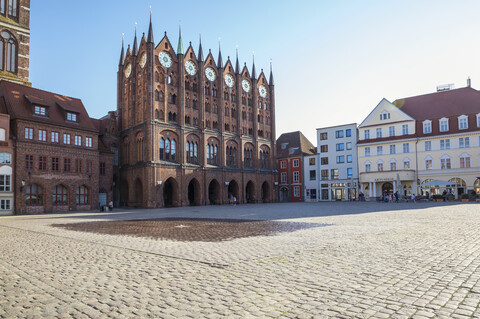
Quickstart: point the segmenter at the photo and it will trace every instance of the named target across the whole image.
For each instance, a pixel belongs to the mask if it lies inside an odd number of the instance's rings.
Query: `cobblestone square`
[[[0,318],[7,318],[264,318],[480,318],[480,205],[476,203],[408,203],[331,202],[314,203],[187,207],[155,210],[117,210],[106,213],[96,212],[0,217]],[[277,221],[329,225],[325,227],[313,227],[267,236],[261,235],[221,241],[187,241],[74,231],[50,225],[97,221],[147,220],[160,218],[198,218]]]

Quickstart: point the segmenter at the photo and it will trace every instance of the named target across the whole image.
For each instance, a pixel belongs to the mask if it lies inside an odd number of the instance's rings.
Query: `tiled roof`
[[[7,110],[12,119],[39,120],[48,124],[65,126],[77,129],[83,129],[87,130],[98,131],[94,124],[91,120],[81,100],[61,95],[6,81],[0,81],[0,92],[4,96]],[[33,110],[35,105],[46,106],[48,116],[42,117],[34,115]],[[66,121],[66,111],[77,114],[77,122],[70,122]]]
[[[393,103],[403,111],[419,121],[422,121],[428,119],[438,119],[444,117],[458,116],[464,114],[475,114],[480,113],[480,92],[470,87],[461,88],[406,98],[395,100]]]
[[[305,155],[310,155],[315,154],[315,148],[311,142],[299,131],[282,134],[276,141],[277,158],[289,157]],[[282,145],[286,146],[282,149]]]

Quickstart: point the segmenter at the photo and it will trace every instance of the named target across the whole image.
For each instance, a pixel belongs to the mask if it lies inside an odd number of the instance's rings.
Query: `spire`
[[[254,79],[256,78],[255,64],[254,59],[254,52],[253,55],[253,62],[252,71],[251,78]]]
[[[217,64],[218,64],[218,68],[223,68],[223,62],[221,53],[220,40],[219,41],[219,52]]]
[[[238,54],[238,45],[236,48],[236,60],[235,73],[237,73],[237,75],[240,71],[239,63]]]
[[[270,61],[270,72],[269,81],[269,85],[272,86],[274,85],[274,81],[272,67],[272,61]]]
[[[133,48],[132,56],[136,56],[138,53],[137,40],[136,25],[135,28],[135,35],[134,39]]]
[[[198,55],[198,60],[203,62],[204,60],[202,47],[201,40],[201,33],[200,35]]]
[[[124,40],[122,36],[122,46],[120,58],[119,62],[119,66],[122,66],[124,63],[124,56],[125,58],[124,51]]]
[[[179,37],[177,50],[177,54],[179,54],[183,55],[184,53],[182,40],[181,33],[181,27],[179,24]]]
[[[150,21],[148,33],[147,39],[147,43],[154,43],[154,37],[152,23],[152,14],[150,10]]]

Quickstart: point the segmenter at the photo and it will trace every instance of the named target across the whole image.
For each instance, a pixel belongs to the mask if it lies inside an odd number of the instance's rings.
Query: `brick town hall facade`
[[[236,198],[238,203],[276,202],[274,155],[275,151],[275,109],[273,76],[271,70],[268,81],[263,71],[257,76],[254,63],[250,72],[246,66],[240,68],[237,54],[235,67],[228,57],[225,64],[220,51],[216,62],[210,51],[204,59],[201,41],[197,52],[190,46],[184,51],[180,33],[176,53],[166,35],[155,45],[151,20],[147,37],[143,35],[138,44],[136,34],[132,48],[122,49],[117,77],[117,121],[120,150],[119,171],[120,204],[141,207],[161,207],[194,205],[225,204]]]

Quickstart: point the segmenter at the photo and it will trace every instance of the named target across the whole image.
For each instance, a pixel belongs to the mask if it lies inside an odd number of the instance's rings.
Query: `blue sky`
[[[176,48],[178,37],[178,24],[182,24],[182,35],[185,49],[189,42],[197,49],[200,32],[204,50],[211,48],[214,56],[218,56],[218,42],[220,37],[224,62],[229,55],[233,59],[238,44],[240,61],[251,68],[254,50],[257,71],[263,68],[267,73],[272,58],[276,89],[276,112],[277,136],[285,132],[300,130],[315,144],[316,128],[356,122],[360,123],[384,96],[391,101],[399,98],[434,92],[438,84],[454,83],[457,88],[465,86],[467,77],[471,76],[473,88],[480,88],[480,18],[480,1],[249,1],[142,1],[112,0],[88,1],[43,0],[31,2],[31,26],[30,79],[34,87],[82,99],[91,117],[99,117],[116,108],[116,76],[123,32],[127,44],[133,42],[135,22],[139,36],[148,30],[150,5],[152,9],[155,40],[159,42],[165,31]]]

